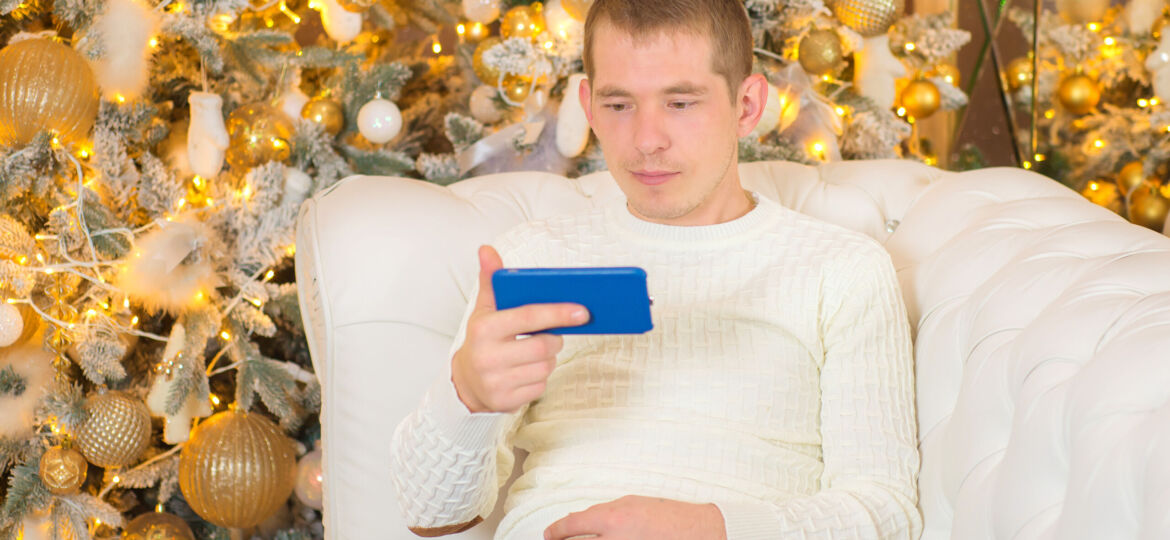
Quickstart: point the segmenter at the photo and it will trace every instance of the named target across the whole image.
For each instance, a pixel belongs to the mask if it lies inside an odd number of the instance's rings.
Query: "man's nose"
[[[642,154],[653,154],[669,147],[670,139],[664,121],[663,115],[649,106],[639,110],[635,116],[634,135],[634,145]]]

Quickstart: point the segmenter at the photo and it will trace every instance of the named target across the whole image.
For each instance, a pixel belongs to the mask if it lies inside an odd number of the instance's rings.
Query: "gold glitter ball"
[[[1100,101],[1101,91],[1097,81],[1087,75],[1079,73],[1063,78],[1058,90],[1058,100],[1066,109],[1075,114],[1081,115],[1092,111]]]
[[[833,13],[844,25],[866,37],[872,37],[884,34],[903,14],[905,6],[905,0],[832,0],[826,3]]]
[[[50,492],[56,495],[66,495],[76,493],[86,480],[88,464],[80,452],[59,446],[55,446],[48,449],[42,456],[39,463],[39,476]]]
[[[149,512],[136,517],[126,525],[122,540],[195,540],[194,535],[188,524],[176,515],[163,512]]]
[[[134,463],[142,454],[149,444],[151,431],[150,415],[145,405],[140,399],[119,391],[112,391],[101,394],[92,395],[87,398],[84,407],[88,417],[76,439],[81,452],[89,462],[104,468],[121,467]]]
[[[282,111],[264,103],[254,103],[238,107],[229,116],[226,127],[230,137],[230,143],[226,153],[227,160],[235,169],[246,170],[271,161],[284,161],[291,156],[291,140],[295,129],[293,123]]]
[[[819,75],[830,73],[843,59],[841,40],[835,31],[826,29],[816,29],[809,32],[800,42],[798,48],[798,57],[800,65],[809,73]]]
[[[1128,217],[1130,221],[1156,231],[1161,232],[1166,221],[1168,213],[1170,213],[1170,200],[1163,196],[1156,182],[1146,182],[1133,191],[1130,196],[1128,210]]]

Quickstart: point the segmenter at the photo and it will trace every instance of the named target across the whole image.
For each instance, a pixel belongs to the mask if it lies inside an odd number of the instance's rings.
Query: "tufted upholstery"
[[[888,249],[897,268],[915,337],[919,433],[923,460],[919,492],[927,539],[1170,539],[1170,239],[1126,222],[1058,184],[1030,172],[998,168],[952,174],[903,160],[830,163],[816,168],[781,162],[741,164],[743,185],[786,206],[872,236]],[[574,180],[541,173],[509,173],[471,179],[445,187],[397,178],[351,177],[304,203],[298,225],[297,276],[315,369],[322,383],[326,533],[332,539],[408,538],[392,491],[387,451],[394,427],[414,406],[447,357],[477,272],[476,247],[518,222],[587,208],[623,196],[606,172]],[[488,539],[498,515],[457,538]]]

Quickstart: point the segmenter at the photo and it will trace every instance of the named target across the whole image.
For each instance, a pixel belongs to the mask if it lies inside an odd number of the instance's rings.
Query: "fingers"
[[[556,304],[531,304],[497,312],[491,324],[497,329],[501,335],[512,335],[533,334],[554,328],[579,326],[589,322],[589,313],[583,306],[576,304],[558,303]]]
[[[596,513],[589,510],[571,513],[549,526],[545,531],[544,540],[564,540],[578,536],[602,535],[601,525],[597,522]]]
[[[477,310],[495,311],[496,307],[493,288],[491,282],[492,274],[503,267],[502,259],[496,250],[491,245],[482,245],[478,251],[478,255],[480,267],[479,278],[479,290],[476,302]]]

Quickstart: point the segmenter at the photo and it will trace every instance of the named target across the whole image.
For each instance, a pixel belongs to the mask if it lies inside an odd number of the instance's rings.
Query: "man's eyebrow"
[[[702,95],[706,94],[706,88],[690,82],[683,82],[671,86],[665,89],[662,93],[669,95],[685,94],[692,95]]]
[[[611,86],[606,86],[597,90],[597,96],[602,98],[617,97],[631,97],[631,94],[627,91],[617,87]]]

